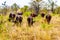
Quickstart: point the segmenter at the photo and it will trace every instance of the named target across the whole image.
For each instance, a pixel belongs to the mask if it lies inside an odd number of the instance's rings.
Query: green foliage
[[[53,25],[52,24],[48,24],[44,23],[42,24],[41,24],[43,29],[45,30],[49,30],[52,29]]]
[[[28,6],[24,6],[24,11],[25,13],[28,9]]]
[[[56,7],[57,6],[56,1],[55,2],[53,0],[48,0],[49,4],[48,4],[51,9],[52,12],[54,13],[54,7]],[[50,5],[49,5],[50,4]]]
[[[8,11],[8,6],[6,4],[6,0],[3,4],[2,2],[3,7],[2,5],[2,9],[1,9],[3,14],[6,15]]]
[[[33,0],[37,2],[43,1],[41,0]]]
[[[57,14],[60,14],[60,7],[57,7],[55,10],[56,15]]]
[[[15,3],[11,6],[12,11],[17,11],[20,7]]]
[[[46,26],[46,24],[42,24],[42,27],[45,28]]]
[[[36,22],[40,21],[41,17],[41,15],[39,15],[33,19],[35,20],[33,21],[38,21]]]
[[[26,12],[22,15],[24,16],[28,16],[32,13],[29,11],[27,12]]]
[[[32,10],[33,8],[34,12],[38,14],[40,9],[40,5],[39,2],[35,1],[33,1],[30,3]]]

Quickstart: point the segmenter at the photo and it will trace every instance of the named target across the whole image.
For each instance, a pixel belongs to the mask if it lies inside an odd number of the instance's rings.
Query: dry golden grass
[[[47,23],[45,19],[46,18],[41,18],[39,19],[38,17],[35,19],[36,21],[33,26],[29,27],[28,27],[26,19],[28,17],[24,17],[23,19],[23,22],[21,27],[19,26],[17,26],[13,23],[6,21],[3,25],[2,33],[0,35],[0,40],[60,40],[60,18],[57,14],[56,16],[53,16],[49,25]],[[6,18],[7,18],[7,17],[6,16]]]

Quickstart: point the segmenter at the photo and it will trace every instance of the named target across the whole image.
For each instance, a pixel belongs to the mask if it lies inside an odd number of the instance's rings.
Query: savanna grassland
[[[46,19],[41,17],[41,15],[39,15],[33,19],[36,21],[33,25],[34,26],[29,27],[27,23],[27,14],[30,12],[26,12],[28,13],[23,14],[23,21],[21,26],[21,28],[19,24],[18,26],[12,22],[10,22],[8,21],[8,17],[9,15],[8,14],[4,16],[2,15],[0,15],[0,40],[60,40],[60,14],[51,14],[52,18],[49,25],[48,23],[47,25]],[[26,16],[25,17],[25,15],[26,15]]]
[[[20,6],[23,5],[23,4],[20,3],[21,4],[17,3],[18,4],[14,3],[17,1],[15,0],[14,0],[12,5],[9,4],[8,1],[9,0],[5,1],[7,0],[3,1],[3,2],[0,7],[0,40],[60,40],[60,6],[59,6],[55,3],[57,3],[57,0],[47,0],[47,2],[43,0],[32,0],[29,4],[30,6],[24,4],[24,5],[23,7]],[[15,21],[16,17],[15,19],[13,18],[12,17],[13,21],[14,21],[13,23],[12,21],[8,21],[9,17],[10,12],[11,13],[21,17],[22,16],[21,20],[23,18],[21,26],[20,23],[19,25],[20,19],[17,24],[15,23],[14,24]],[[30,18],[34,18],[33,19],[33,21],[36,21],[32,24],[34,25],[28,26],[27,18],[30,16]],[[47,21],[48,18],[49,20],[49,17],[46,19],[46,15],[51,17],[50,19],[52,19]],[[22,15],[17,15],[17,13],[19,13],[21,12],[24,14]],[[30,14],[35,14],[36,17],[34,17]],[[41,14],[45,14],[43,18],[41,15]],[[50,21],[49,25],[48,22],[49,21]],[[22,3],[24,3],[23,0]],[[31,22],[32,19],[30,20]],[[12,4],[12,1],[11,2]]]

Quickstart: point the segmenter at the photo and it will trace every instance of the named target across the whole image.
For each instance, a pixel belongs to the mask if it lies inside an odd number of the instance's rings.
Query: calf
[[[34,25],[33,24],[33,18],[34,17],[30,16],[27,18],[28,26]]]
[[[44,17],[46,15],[43,13],[41,13],[41,16]]]
[[[46,14],[46,19],[48,23],[49,24],[52,17],[50,17],[52,16],[48,14],[47,16]]]
[[[9,21],[14,21],[14,19],[16,15],[11,13],[9,15]]]

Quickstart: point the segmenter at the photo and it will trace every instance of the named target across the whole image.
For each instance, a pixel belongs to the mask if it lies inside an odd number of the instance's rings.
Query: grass
[[[23,18],[23,22],[21,27],[19,26],[17,26],[13,23],[8,21],[8,15],[6,16],[0,16],[0,21],[2,21],[2,23],[0,25],[0,40],[53,40],[54,37],[54,39],[55,40],[55,39],[60,39],[60,38],[58,38],[57,37],[59,37],[59,34],[60,35],[58,31],[60,31],[60,30],[58,30],[60,27],[59,15],[58,14],[54,15],[56,14],[52,14],[51,13],[52,17],[50,24],[47,24],[46,20],[44,19],[46,18],[42,18],[39,14],[36,18],[33,19],[36,21],[33,25],[34,26],[29,27],[28,25],[27,27],[27,23],[26,19],[28,18],[25,18],[30,15],[27,13],[31,13],[30,12],[26,12],[25,14],[24,12]],[[54,34],[55,36],[56,34],[56,38],[55,37]],[[26,17],[24,16],[26,15]],[[57,20],[56,18],[57,16]],[[54,32],[54,30],[55,30],[55,31]],[[54,36],[51,36],[52,35]]]

